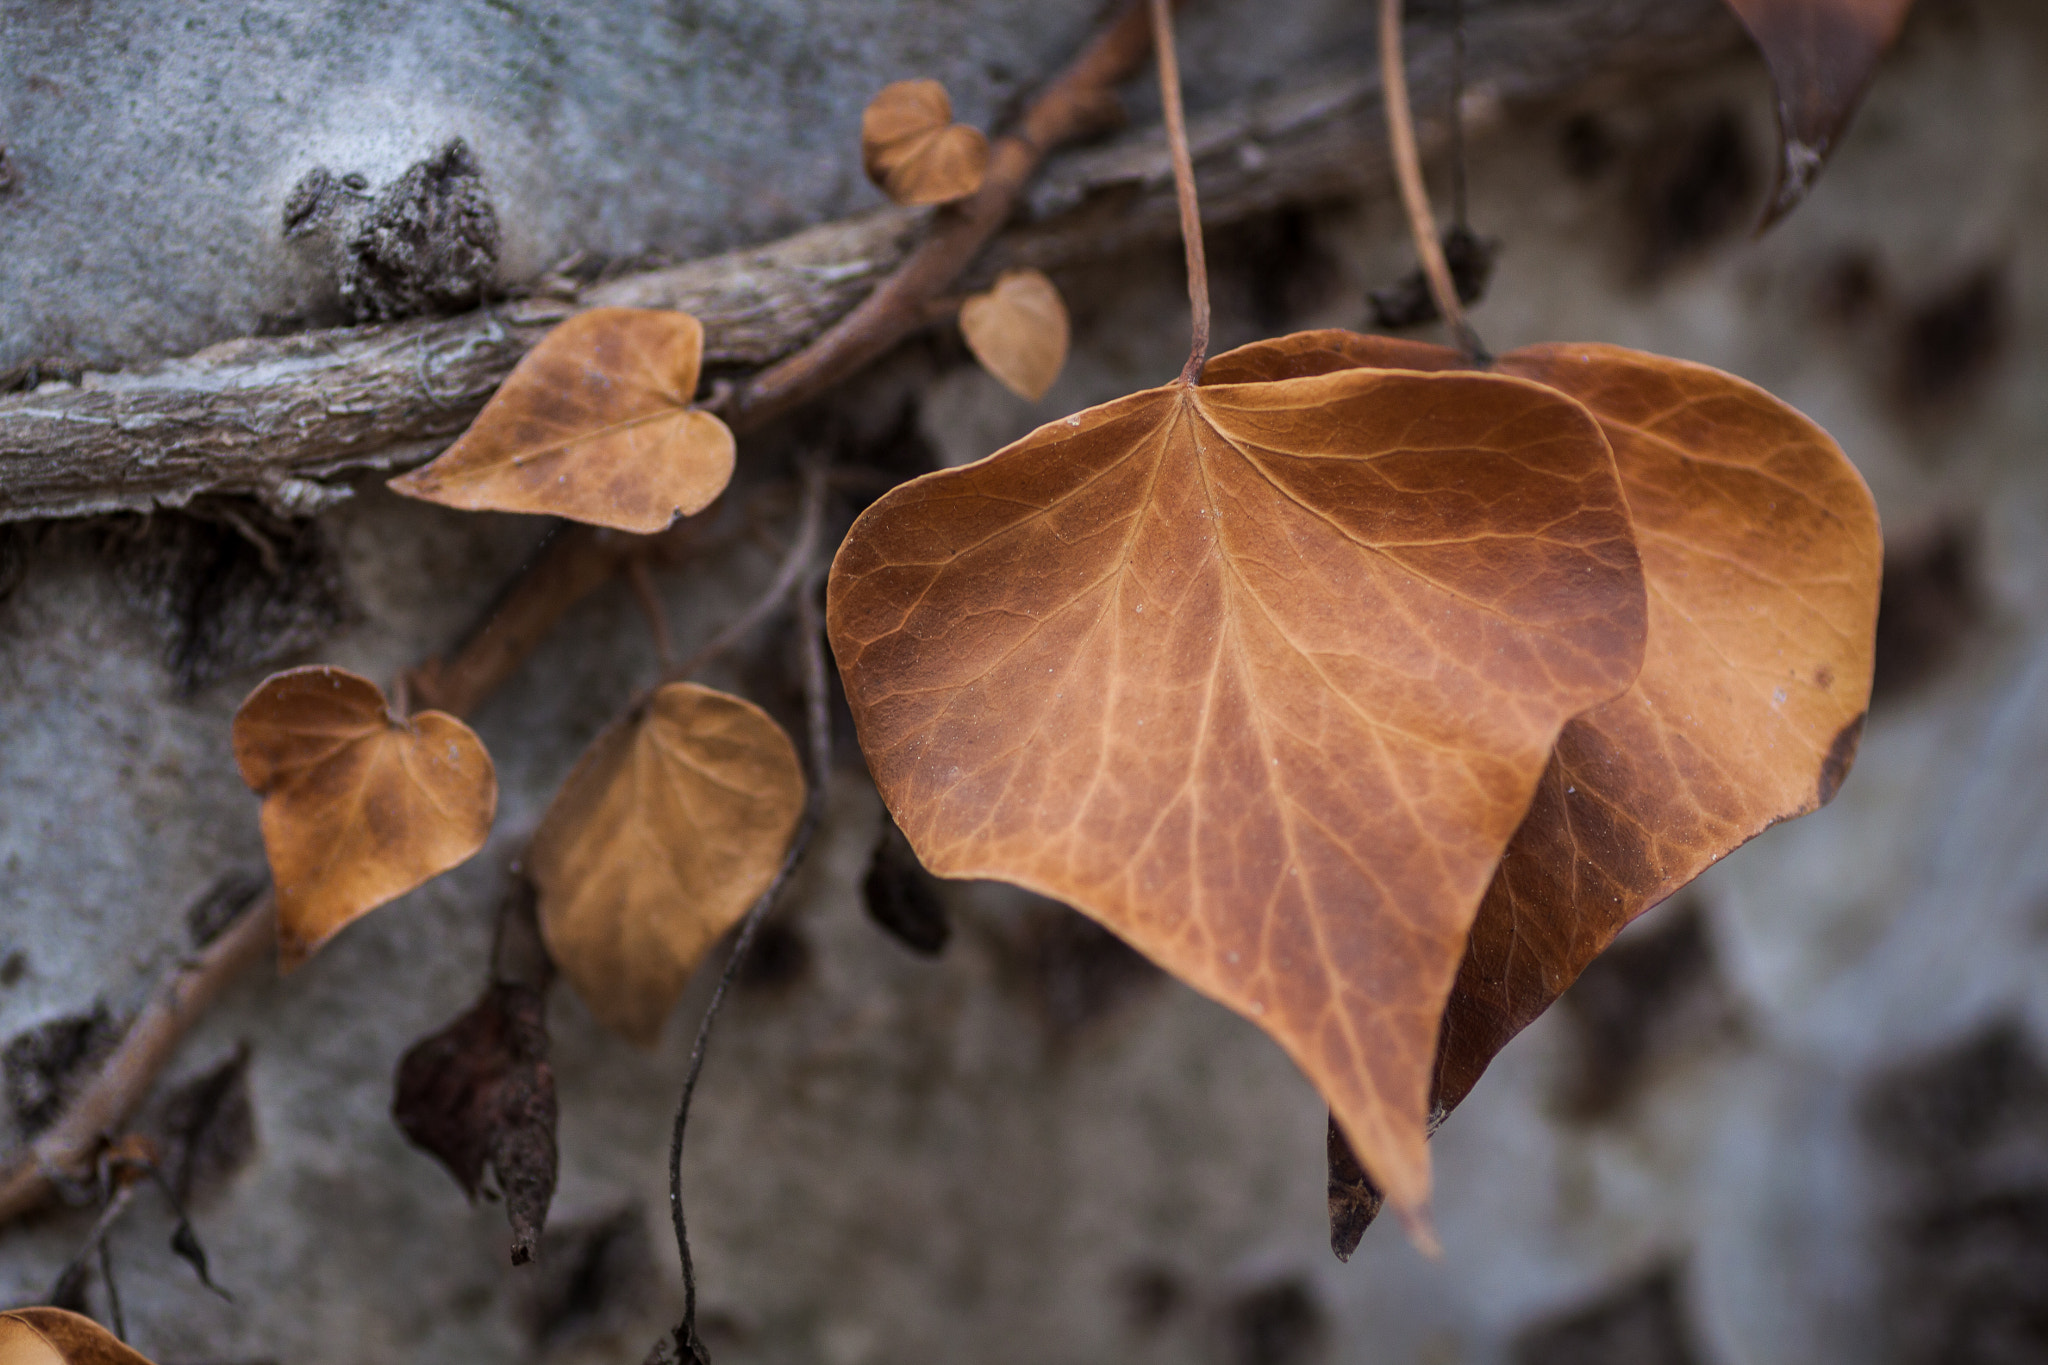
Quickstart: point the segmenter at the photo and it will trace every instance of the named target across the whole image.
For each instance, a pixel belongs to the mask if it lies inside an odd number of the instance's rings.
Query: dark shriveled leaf
[[[885,814],[884,827],[876,843],[862,888],[864,906],[871,920],[919,956],[936,957],[943,952],[951,936],[951,922],[932,875],[924,869],[901,832]]]
[[[1883,56],[1897,36],[1913,0],[1728,0],[1763,52],[1775,89],[1781,151],[1776,182],[1763,220],[1766,227],[1789,213],[1807,194],[1837,143]]]
[[[1340,1262],[1347,1262],[1358,1246],[1364,1233],[1383,1208],[1384,1198],[1368,1177],[1332,1114],[1326,1135],[1327,1199],[1332,1251]]]
[[[555,1085],[548,1056],[544,993],[526,984],[494,982],[475,1005],[440,1031],[419,1041],[403,1056],[397,1074],[392,1117],[410,1141],[438,1159],[473,1200],[478,1195],[487,1166],[494,1173],[513,1232],[512,1263],[528,1263],[544,1226],[556,1181],[557,1166]]]
[[[1082,909],[1178,977],[1264,1026],[1320,1087],[1364,1162],[1408,1219],[1422,1217],[1429,1183],[1424,1127],[1437,1025],[1479,899],[1567,718],[1624,690],[1639,668],[1645,606],[1634,541],[1607,444],[1583,407],[1540,386],[1497,376],[1352,371],[1299,380],[1150,389],[1051,424],[981,462],[894,489],[861,516],[835,559],[828,622],[862,745],[882,795],[926,866],[939,875],[1006,879]]]

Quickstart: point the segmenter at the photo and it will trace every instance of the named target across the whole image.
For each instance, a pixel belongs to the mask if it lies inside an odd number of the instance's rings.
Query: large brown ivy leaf
[[[1727,0],[1762,49],[1775,89],[1781,149],[1776,181],[1764,218],[1766,226],[1790,212],[1809,192],[1864,93],[1881,58],[1897,36],[1913,0]]]
[[[274,675],[256,688],[235,715],[232,747],[243,779],[262,796],[261,827],[275,885],[281,970],[290,971],[349,922],[471,857],[488,837],[498,792],[491,758],[470,728],[442,712],[424,711],[402,720],[391,713],[380,690],[365,678],[338,668],[310,665]]]
[[[148,1360],[91,1319],[59,1308],[32,1307],[0,1313],[0,1365],[151,1365]]]
[[[652,1043],[695,966],[719,935],[735,923],[772,882],[800,817],[806,787],[794,746],[780,726],[749,701],[694,684],[663,686],[639,712],[599,735],[555,797],[530,847],[529,870],[539,893],[540,924],[551,953],[599,1021],[643,1045]]]
[[[863,746],[884,798],[925,864],[940,875],[1006,879],[1082,908],[1180,978],[1266,1027],[1319,1086],[1368,1167],[1410,1218],[1421,1215],[1429,1184],[1424,1124],[1437,1026],[1475,908],[1566,718],[1624,690],[1639,667],[1646,604],[1631,529],[1606,442],[1580,405],[1520,379],[1353,371],[1297,381],[1149,389],[1047,426],[984,461],[899,486],[861,516],[836,557],[829,590],[829,628]]]
[[[545,514],[641,534],[663,531],[675,518],[699,512],[721,493],[732,476],[735,448],[732,433],[717,417],[692,407],[703,353],[703,326],[688,313],[601,307],[565,320],[524,356],[462,437],[436,460],[389,483],[399,493],[457,508]]]
[[[1649,634],[1642,672],[1627,692],[1571,721],[1484,899],[1445,1019],[1435,1102],[1446,1109],[1462,1100],[1500,1048],[1553,1002],[1626,924],[1768,826],[1814,810],[1833,796],[1853,759],[1870,688],[1881,555],[1876,509],[1860,476],[1825,431],[1767,392],[1709,367],[1606,345],[1539,345],[1499,359],[1499,370],[1544,383],[1587,405],[1609,437],[1634,519],[1649,596]],[[1352,365],[1450,370],[1466,363],[1455,350],[1328,331],[1301,335],[1218,359],[1227,373],[1322,373]]]

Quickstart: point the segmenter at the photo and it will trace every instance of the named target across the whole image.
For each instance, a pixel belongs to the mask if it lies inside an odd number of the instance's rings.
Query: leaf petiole
[[[1420,161],[1406,77],[1402,38],[1403,0],[1380,0],[1379,36],[1384,104],[1391,152],[1410,231],[1426,279],[1439,312],[1459,349],[1476,365],[1486,366],[1491,359],[1467,318],[1451,276],[1429,204]]]
[[[1191,354],[1178,381],[1185,386],[1195,384],[1207,359],[1210,341],[1210,299],[1198,199],[1187,135],[1172,21],[1172,0],[1150,0],[1151,17],[1165,121],[1176,187],[1187,268],[1192,324]]]

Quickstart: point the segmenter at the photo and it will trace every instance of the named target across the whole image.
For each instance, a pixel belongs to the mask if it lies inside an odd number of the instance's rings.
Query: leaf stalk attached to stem
[[[1211,313],[1206,265],[1197,192],[1187,135],[1173,27],[1171,0],[1150,0],[1151,19],[1165,121],[1176,187],[1187,268],[1192,324],[1191,354],[1178,381],[1186,386],[1196,383],[1209,354]]]
[[[1380,0],[1379,40],[1385,113],[1393,162],[1413,241],[1434,301],[1456,345],[1474,365],[1487,365],[1491,359],[1467,318],[1451,276],[1431,210],[1421,166],[1406,77],[1402,38],[1403,0]]]

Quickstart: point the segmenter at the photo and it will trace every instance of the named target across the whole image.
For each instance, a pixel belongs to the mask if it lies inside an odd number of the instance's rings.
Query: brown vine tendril
[[[1426,279],[1439,313],[1457,345],[1474,364],[1484,365],[1491,359],[1467,318],[1450,273],[1429,203],[1420,161],[1407,83],[1402,42],[1403,0],[1380,0],[1379,31],[1383,92],[1391,153],[1411,234]]]
[[[658,1342],[648,1361],[662,1360],[662,1346],[672,1342],[679,1359],[697,1365],[709,1365],[709,1354],[696,1330],[698,1295],[681,1191],[681,1164],[690,1109],[705,1058],[713,1025],[759,931],[803,859],[824,815],[830,768],[831,737],[823,620],[817,601],[823,578],[813,563],[805,577],[797,599],[802,659],[809,785],[799,824],[775,878],[744,917],[698,1028],[673,1122],[669,1158],[669,1185],[672,1223],[678,1249],[685,1294],[684,1314],[665,1342]]]
[[[1192,325],[1191,352],[1178,382],[1191,385],[1197,380],[1209,354],[1211,313],[1208,281],[1198,199],[1187,135],[1173,27],[1171,0],[1150,0],[1150,13],[1165,122],[1178,200],[1181,229],[1185,252]]]
[[[1463,102],[1465,86],[1466,52],[1466,32],[1464,0],[1451,0],[1452,34],[1449,118],[1453,177],[1453,229],[1469,233],[1466,150]]]

